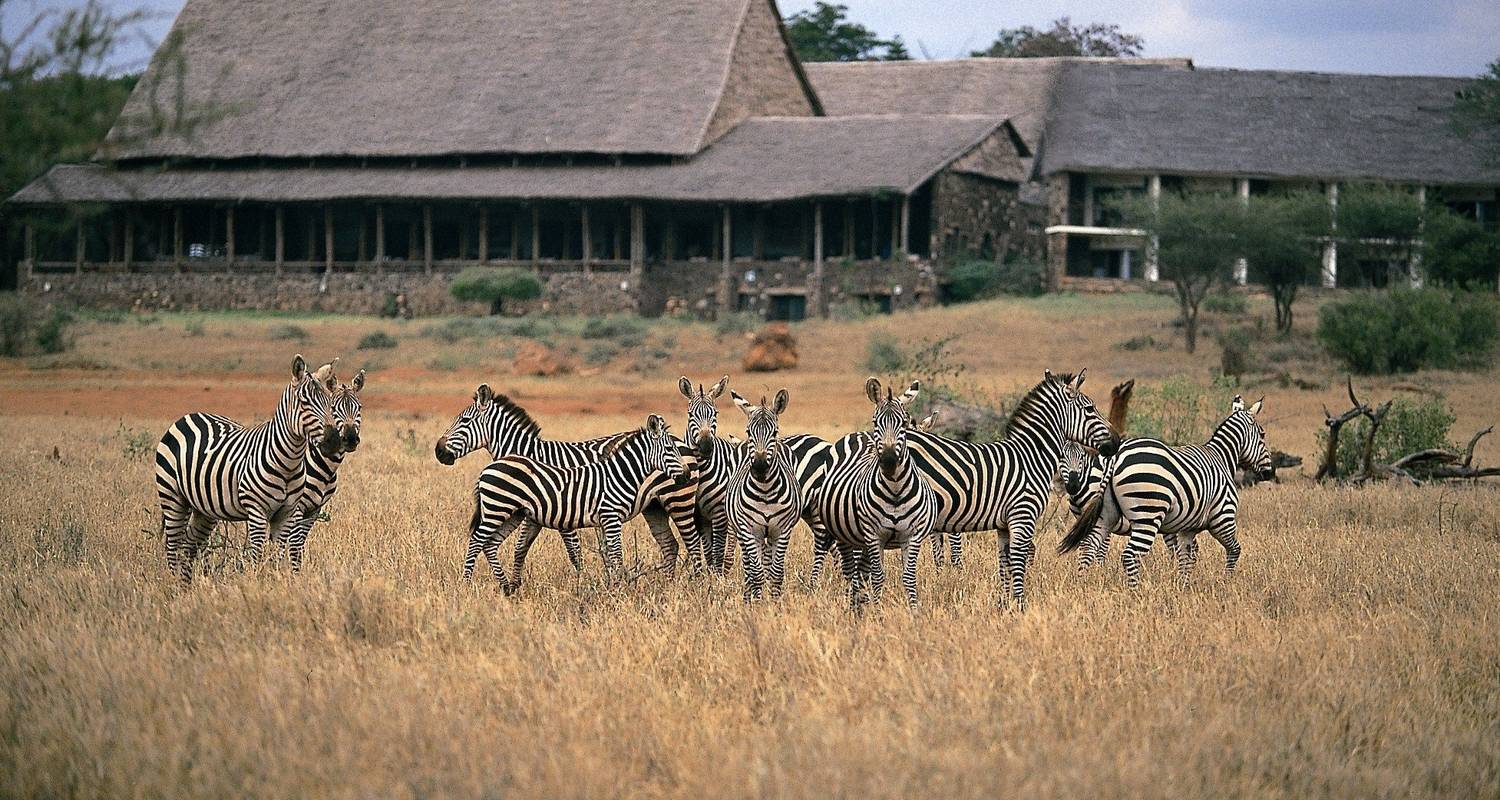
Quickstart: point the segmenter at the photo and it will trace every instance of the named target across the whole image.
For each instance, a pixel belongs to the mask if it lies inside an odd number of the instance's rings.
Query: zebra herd
[[[1059,475],[1077,519],[1058,551],[1080,550],[1079,571],[1100,559],[1114,534],[1128,538],[1121,561],[1132,588],[1140,583],[1141,558],[1160,533],[1175,556],[1184,582],[1197,560],[1196,533],[1206,529],[1225,549],[1228,572],[1238,563],[1236,470],[1271,471],[1259,416],[1264,400],[1247,407],[1237,396],[1228,416],[1202,446],[1172,447],[1151,438],[1121,440],[1082,389],[1087,371],[1045,376],[1017,404],[1000,441],[970,444],[931,432],[932,417],[915,423],[910,410],[922,387],[914,381],[900,393],[871,377],[864,386],[871,407],[870,428],[830,440],[782,429],[791,399],[786,389],[756,403],[729,392],[746,419],[744,440],[719,435],[717,403],[729,385],[727,376],[706,389],[683,376],[677,386],[687,405],[685,436],[679,440],[661,415],[650,414],[641,428],[582,441],[548,440],[525,409],[483,383],[437,442],[433,454],[444,466],[483,448],[492,460],[478,476],[462,574],[469,581],[481,554],[507,595],[521,588],[526,556],[543,528],[558,530],[574,570],[581,569],[580,530],[599,529],[608,574],[623,572],[622,527],[637,515],[644,516],[668,573],[676,568],[680,537],[693,567],[721,576],[732,570],[737,543],[746,601],[783,594],[786,552],[799,519],[812,530],[812,583],[817,584],[827,554],[836,552],[852,606],[880,599],[886,550],[899,551],[901,584],[909,604],[918,604],[917,556],[930,539],[935,563],[962,564],[963,533],[997,531],[999,574],[1008,597],[1024,608],[1036,527]],[[273,417],[254,428],[211,414],[187,414],[168,428],[156,450],[156,479],[168,567],[182,582],[192,581],[195,559],[217,521],[246,521],[253,562],[270,542],[287,550],[293,570],[299,570],[309,529],[336,490],[338,468],[359,445],[363,369],[347,384],[338,382],[333,362],[313,371],[299,354]],[[501,562],[500,547],[513,532],[517,538],[509,571]]]

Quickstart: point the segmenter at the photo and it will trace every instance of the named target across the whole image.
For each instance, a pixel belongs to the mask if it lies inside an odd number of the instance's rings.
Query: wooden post
[[[1338,257],[1337,232],[1337,214],[1339,187],[1338,182],[1330,182],[1327,187],[1327,199],[1333,219],[1331,225],[1329,238],[1324,248],[1322,256],[1321,282],[1324,288],[1335,288],[1337,284]]]
[[[384,208],[383,204],[377,204],[375,210],[375,258],[377,274],[381,274],[386,256],[385,245],[386,241]]]
[[[24,253],[26,265],[26,274],[29,279],[34,272],[34,268],[36,256],[35,235],[35,228],[33,223],[28,220],[25,225],[24,230]]]
[[[356,264],[362,264],[368,263],[368,219],[365,208],[361,207],[359,211],[359,223],[357,245]]]
[[[173,231],[174,245],[174,263],[180,271],[183,267],[184,251],[184,236],[182,207],[178,204],[174,209]]]
[[[1159,280],[1159,238],[1153,235],[1148,241],[1146,257],[1145,274],[1146,281],[1155,282]],[[1161,179],[1159,174],[1153,174],[1148,179],[1148,194],[1154,211],[1158,207],[1161,193]]]
[[[764,206],[757,206],[753,218],[752,241],[752,258],[758,261],[764,259],[765,227],[766,210]]]
[[[511,262],[519,261],[519,251],[521,232],[521,228],[520,215],[517,210],[513,210],[510,216],[511,224],[511,232],[508,257]]]
[[[584,273],[588,275],[591,271],[590,263],[593,259],[589,209],[586,203],[581,206],[580,220],[581,230],[581,253],[584,266]]]
[[[324,207],[324,236],[325,258],[325,273],[332,273],[334,268],[335,251],[334,228],[333,223],[334,219],[332,207],[330,203]]]
[[[76,235],[75,238],[75,274],[81,274],[83,270],[83,265],[86,254],[86,243],[84,225],[81,215],[76,221],[75,226]]]
[[[726,314],[733,306],[735,287],[732,264],[732,208],[727,204],[722,207],[722,235],[723,247],[718,306]]]
[[[644,226],[644,215],[642,206],[638,203],[633,203],[630,208],[631,222],[630,273],[632,286],[637,286],[644,269],[644,247],[645,243]]]
[[[910,196],[903,196],[900,207],[899,230],[899,250],[905,255],[910,255],[911,251],[910,238]]]
[[[119,259],[117,256],[119,239],[118,229],[119,225],[114,213],[112,211],[109,215],[107,251],[105,260],[111,264],[118,263]]]
[[[306,217],[307,228],[306,231],[306,244],[305,261],[311,264],[317,260],[316,246],[317,244],[317,215],[309,208]]]
[[[226,210],[226,251],[227,271],[232,271],[236,256],[235,245],[235,207],[229,206]]]
[[[612,260],[617,261],[621,260],[623,251],[623,227],[621,224],[617,213],[612,215]]]
[[[124,247],[122,255],[122,259],[126,273],[130,271],[133,263],[134,239],[134,219],[128,210],[127,215],[124,225]]]
[[[540,209],[538,205],[531,205],[531,239],[530,252],[531,260],[534,265],[539,264],[540,260]]]
[[[894,202],[890,205],[889,223],[890,221],[890,251],[892,260],[895,260],[898,252],[901,248],[901,205]]]
[[[1248,262],[1246,258],[1241,257],[1236,259],[1233,275],[1234,282],[1242,287],[1248,283]],[[1245,178],[1238,178],[1236,182],[1236,192],[1243,208],[1248,210],[1250,195],[1250,180]]]
[[[285,220],[284,207],[279,205],[275,209],[274,221],[275,235],[275,249],[274,258],[276,275],[280,276],[283,270],[285,251]]]
[[[423,253],[424,273],[431,276],[433,264],[433,241],[432,208],[430,204],[423,204]]]
[[[481,205],[479,220],[478,249],[477,256],[480,263],[487,263],[489,258],[488,253],[489,230],[488,207]]]
[[[819,202],[814,204],[813,239],[813,276],[811,297],[812,303],[811,314],[815,316],[822,316],[824,292],[823,282],[824,276],[824,247],[823,204]]]

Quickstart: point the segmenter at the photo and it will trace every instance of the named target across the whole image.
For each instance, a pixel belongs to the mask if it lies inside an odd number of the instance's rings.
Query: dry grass
[[[164,576],[147,460],[128,456],[131,431],[157,433],[180,406],[114,415],[107,403],[85,416],[0,415],[0,493],[0,792],[17,796],[826,796],[1078,795],[1095,796],[1500,796],[1500,488],[1321,490],[1303,479],[1246,493],[1241,574],[1225,581],[1219,547],[1206,539],[1196,585],[1180,590],[1160,552],[1149,558],[1145,588],[1127,592],[1115,561],[1084,579],[1044,548],[1026,614],[998,610],[992,537],[972,536],[967,566],[937,574],[923,557],[921,611],[910,614],[895,595],[859,619],[848,615],[838,586],[805,589],[809,544],[804,532],[795,540],[787,598],[746,608],[735,583],[649,575],[626,587],[605,587],[597,554],[575,579],[552,533],[535,548],[522,596],[505,599],[487,577],[467,586],[456,580],[476,460],[441,468],[429,445],[488,364],[450,373],[397,366],[440,349],[403,341],[372,379],[362,449],[351,460],[329,524],[315,527],[303,576],[238,565],[239,527],[210,559],[213,574],[185,592]],[[1042,303],[987,304],[923,315],[923,330],[960,329],[1003,318],[1006,337],[973,335],[960,348],[983,382],[1013,390],[1044,364],[1093,363],[1098,387],[1126,375],[1159,376],[1187,366],[1179,353],[1114,351],[1115,331],[1072,340],[1063,298]],[[549,434],[579,437],[638,422],[643,408],[660,408],[682,424],[672,378],[736,373],[724,345],[690,325],[662,378],[617,372],[552,381],[501,378],[559,412],[543,418]],[[218,409],[211,348],[187,342],[175,356],[142,325],[112,339],[86,328],[79,355],[128,360],[156,343],[184,375],[125,365],[99,372],[5,370],[6,393],[23,400],[109,388],[174,387],[187,408]],[[859,423],[858,360],[867,331],[911,319],[804,327],[804,369],[787,377],[794,390],[786,423],[828,432]],[[1327,392],[1271,391],[1273,444],[1308,454],[1318,403],[1338,399],[1331,373]],[[234,389],[269,409],[287,344],[248,337]],[[1424,377],[1447,387],[1464,435],[1493,412],[1494,374]],[[317,357],[377,326],[366,321],[299,321],[313,336],[301,349]],[[1140,300],[1111,306],[1121,330],[1164,312]],[[627,558],[654,559],[654,546],[638,521],[627,530]],[[1051,511],[1040,541],[1056,542],[1065,512]],[[208,317],[206,343],[235,321]],[[1010,330],[1039,344],[1012,348]],[[570,406],[584,392],[598,404]]]

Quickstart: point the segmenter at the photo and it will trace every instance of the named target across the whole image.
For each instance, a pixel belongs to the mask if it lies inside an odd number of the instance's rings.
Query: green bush
[[[1319,314],[1318,338],[1328,353],[1359,374],[1390,374],[1428,368],[1459,368],[1483,365],[1500,335],[1500,321],[1494,299],[1480,294],[1434,289],[1411,290],[1400,289],[1382,293],[1367,293],[1324,305]]]
[[[1222,291],[1208,295],[1203,302],[1204,310],[1215,313],[1234,315],[1242,315],[1248,312],[1249,303],[1245,295],[1237,292],[1229,291]]]
[[[871,335],[867,343],[867,351],[864,366],[867,372],[888,375],[902,371],[906,364],[907,354],[893,336],[884,332],[877,332]]]
[[[1026,297],[1039,296],[1046,292],[1047,269],[1045,263],[1019,257],[1012,257],[999,264],[996,272],[995,287],[999,293]]]
[[[1389,464],[1407,454],[1426,449],[1457,450],[1457,446],[1449,439],[1449,432],[1456,418],[1439,399],[1428,399],[1417,401],[1397,397],[1376,433],[1373,451],[1373,462]],[[1360,471],[1364,442],[1369,430],[1369,420],[1362,416],[1342,428],[1338,458],[1339,474],[1347,476]],[[1318,432],[1319,452],[1326,448],[1328,432],[1326,428]]]
[[[1230,413],[1232,396],[1236,393],[1228,379],[1220,378],[1206,384],[1181,376],[1168,379],[1159,385],[1137,385],[1126,425],[1126,436],[1156,438],[1170,445],[1203,444],[1216,426]]]
[[[627,347],[635,347],[642,343],[647,329],[647,324],[638,317],[621,315],[606,317],[591,317],[585,323],[580,334],[582,338],[594,340],[601,339],[609,339]]]
[[[1252,369],[1253,361],[1251,350],[1253,339],[1252,331],[1245,328],[1233,328],[1222,332],[1217,337],[1221,350],[1221,373],[1225,376],[1237,377],[1244,374]]]
[[[0,296],[0,355],[17,357],[36,352],[51,354],[63,352],[71,347],[72,341],[67,330],[74,320],[73,314],[60,309],[47,309],[39,307],[31,299],[15,295]]]
[[[517,268],[470,267],[461,272],[451,281],[450,292],[458,300],[489,302],[492,315],[502,313],[504,300],[528,300],[541,296],[543,286],[537,276],[529,271]]]
[[[953,265],[947,271],[944,283],[945,297],[949,302],[958,303],[967,302],[993,296],[998,282],[998,265],[992,261],[968,261]]]
[[[871,302],[855,298],[847,297],[829,304],[828,311],[829,318],[836,321],[856,321],[875,316],[880,313],[877,305]]]
[[[715,332],[718,337],[733,335],[741,335],[755,331],[760,327],[762,320],[756,314],[748,312],[734,312],[721,315],[715,323]]]
[[[280,324],[270,328],[268,334],[272,340],[290,340],[305,341],[309,336],[308,332],[302,327],[292,324]]]
[[[195,319],[187,321],[184,325],[184,332],[186,336],[193,337],[199,337],[204,336],[206,331],[204,321]]]
[[[593,366],[601,366],[610,362],[618,354],[618,349],[614,344],[607,342],[598,342],[590,347],[584,358],[586,364]]]
[[[363,350],[380,349],[391,349],[397,347],[398,342],[395,337],[382,330],[375,330],[363,336],[357,344],[357,349]]]

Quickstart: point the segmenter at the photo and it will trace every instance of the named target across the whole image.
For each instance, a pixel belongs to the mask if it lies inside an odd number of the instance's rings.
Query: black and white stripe
[[[769,405],[764,397],[758,405],[752,405],[736,393],[732,393],[733,401],[747,416],[747,437],[740,462],[731,476],[724,498],[725,515],[740,545],[743,562],[746,600],[759,599],[765,582],[769,581],[771,597],[779,597],[783,590],[786,552],[793,529],[803,512],[796,470],[785,443],[779,437],[779,418],[788,405],[789,394],[783,387]]]
[[[910,605],[917,605],[916,567],[922,541],[932,530],[937,509],[935,496],[912,459],[909,444],[909,417],[905,407],[918,393],[917,383],[898,398],[887,389],[882,398],[880,381],[871,377],[866,384],[866,396],[874,404],[873,433],[849,436],[835,442],[829,467],[812,503],[818,522],[834,538],[845,577],[849,582],[851,604],[858,605],[864,588],[877,600],[884,585],[883,550],[901,549],[901,579]]]
[[[690,380],[684,376],[679,379],[678,390],[688,401],[687,421],[684,433],[685,442],[693,452],[695,462],[696,496],[695,501],[697,528],[704,543],[704,557],[708,569],[715,574],[724,574],[732,557],[727,548],[729,525],[724,503],[727,489],[738,460],[736,445],[717,436],[717,412],[715,401],[723,394],[729,379],[725,376],[707,390],[700,384],[694,389]]]
[[[558,468],[573,468],[597,462],[610,447],[633,432],[629,431],[576,442],[544,439],[540,427],[524,409],[503,394],[497,394],[486,384],[480,384],[476,390],[471,404],[461,412],[435,446],[435,456],[439,462],[448,465],[480,448],[487,448],[493,460],[513,455],[523,456]],[[663,568],[670,573],[674,569],[679,553],[678,543],[667,523],[668,516],[678,529],[695,569],[703,565],[703,546],[695,517],[697,503],[696,462],[684,445],[680,452],[684,457],[685,471],[681,480],[661,486],[644,513],[653,538],[660,549]]]
[[[575,568],[580,566],[580,547],[576,532],[589,527],[603,530],[607,572],[614,577],[623,570],[621,531],[624,523],[638,514],[658,491],[684,474],[679,442],[670,433],[662,417],[652,414],[642,429],[628,434],[611,443],[600,460],[573,468],[556,467],[522,456],[507,456],[492,463],[481,472],[475,490],[476,507],[470,528],[470,539],[463,566],[463,577],[470,580],[479,552],[484,552],[498,581],[510,592],[520,587],[526,553],[542,527],[560,530]],[[516,543],[514,577],[508,581],[498,561],[498,547],[517,526],[523,527]]]
[[[245,521],[248,527],[250,560],[259,562],[267,542],[278,538],[295,512],[304,490],[308,449],[319,448],[326,456],[338,448],[338,432],[333,426],[329,406],[333,379],[331,363],[312,373],[300,354],[292,361],[292,381],[283,392],[271,420],[248,428],[219,415],[196,413],[181,417],[168,428],[157,446],[155,475],[168,568],[184,582],[191,582],[195,560],[217,521]]]
[[[1255,419],[1262,409],[1263,399],[1246,409],[1241,397],[1235,396],[1230,414],[1216,429],[1205,444],[1173,447],[1152,438],[1129,439],[1115,456],[1101,496],[1090,503],[1061,544],[1058,552],[1067,552],[1082,545],[1091,536],[1100,536],[1122,524],[1129,529],[1129,540],[1121,559],[1131,588],[1140,585],[1141,557],[1150,549],[1158,533],[1175,542],[1179,577],[1186,582],[1197,559],[1196,536],[1205,529],[1226,549],[1226,572],[1233,573],[1242,549],[1237,540],[1238,487],[1236,469],[1252,469],[1264,475],[1270,473],[1273,465],[1264,440],[1264,430]]]
[[[350,383],[338,383],[331,396],[330,409],[337,436],[337,447],[329,454],[316,447],[308,449],[304,490],[296,512],[284,531],[284,543],[287,549],[292,571],[299,572],[302,564],[306,541],[312,527],[337,490],[337,474],[347,454],[355,451],[359,447],[362,407],[358,396],[365,383],[365,370],[361,368]]]

